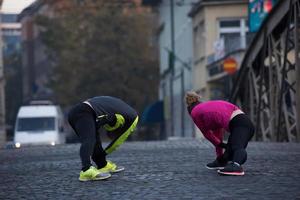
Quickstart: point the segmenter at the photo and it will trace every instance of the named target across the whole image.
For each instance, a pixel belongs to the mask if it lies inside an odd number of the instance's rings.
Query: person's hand
[[[227,144],[222,142],[218,145],[218,146],[225,149],[227,148]]]
[[[107,115],[106,118],[106,124],[108,124],[110,126],[114,126],[117,120],[116,116],[114,115]]]
[[[104,126],[102,125],[108,124],[110,126],[114,126],[115,122],[116,124],[116,120],[117,120],[115,115],[100,115],[102,116],[98,116],[96,120],[96,121],[99,126]]]

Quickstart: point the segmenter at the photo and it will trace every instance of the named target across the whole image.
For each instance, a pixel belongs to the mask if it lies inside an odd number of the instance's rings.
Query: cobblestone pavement
[[[250,143],[248,147],[248,161],[244,166],[246,175],[242,177],[219,176],[215,171],[208,170],[204,166],[214,158],[214,150],[210,144],[196,140],[178,140],[174,141],[146,142],[127,142],[118,151],[113,153],[109,158],[115,162],[126,167],[126,171],[114,175],[108,181],[82,182],[77,181],[80,167],[78,152],[79,144],[71,144],[52,147],[45,147],[39,146],[20,149],[0,149],[0,199],[67,199],[102,199],[115,199],[119,200],[134,199],[206,199],[226,199],[230,200],[241,199],[276,199],[285,200],[300,199],[300,144],[274,143]]]

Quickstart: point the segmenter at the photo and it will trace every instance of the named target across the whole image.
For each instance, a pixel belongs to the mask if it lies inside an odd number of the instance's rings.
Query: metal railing
[[[265,20],[248,49],[242,62],[242,64],[230,98],[232,102],[241,102],[243,109],[248,112],[251,118],[256,124],[256,132],[255,139],[266,141],[296,141],[300,142],[300,89],[299,40],[300,0],[280,0]]]

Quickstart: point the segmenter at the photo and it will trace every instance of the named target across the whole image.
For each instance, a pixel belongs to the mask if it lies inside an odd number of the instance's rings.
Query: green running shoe
[[[107,179],[111,177],[111,174],[109,172],[103,173],[104,172],[99,172],[95,167],[91,166],[88,170],[84,171],[82,171],[80,172],[79,181],[89,181],[102,180]]]
[[[125,170],[125,168],[121,166],[118,166],[114,163],[110,161],[107,161],[107,165],[104,167],[100,169],[98,169],[99,172],[106,173],[104,172],[115,173],[120,172],[124,170]]]

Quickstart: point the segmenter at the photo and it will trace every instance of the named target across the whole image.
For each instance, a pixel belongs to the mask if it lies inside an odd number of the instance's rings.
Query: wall
[[[193,85],[194,89],[200,92],[202,96],[206,99],[210,99],[209,87],[207,83],[208,79],[207,69],[206,68],[208,56],[214,53],[214,42],[218,39],[219,29],[219,24],[217,20],[227,18],[247,18],[247,10],[248,8],[246,3],[241,4],[237,4],[233,5],[232,4],[224,5],[221,4],[217,5],[208,5],[201,8],[198,12],[193,18],[194,36],[194,52],[195,52],[194,57],[194,70]],[[195,30],[199,30],[199,26],[202,26],[201,31],[195,34]]]
[[[168,137],[191,137],[193,134],[193,129],[183,101],[185,91],[190,90],[192,85],[192,71],[187,68],[189,67],[184,67],[184,65],[191,67],[193,58],[192,31],[192,21],[188,16],[188,12],[190,11],[193,0],[187,0],[180,4],[176,4],[177,1],[174,1],[174,29],[175,51],[176,58],[175,61],[173,79],[171,73],[165,74],[165,76],[161,78],[160,89],[160,99],[164,99],[165,105],[166,130]],[[168,50],[171,50],[171,14],[170,9],[171,7],[170,0],[164,0],[159,4],[160,32],[158,33],[160,66],[160,73],[163,74],[169,67]],[[173,95],[170,95],[172,90],[173,88]]]

